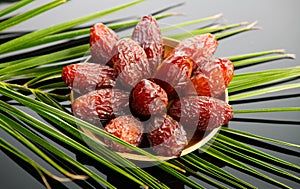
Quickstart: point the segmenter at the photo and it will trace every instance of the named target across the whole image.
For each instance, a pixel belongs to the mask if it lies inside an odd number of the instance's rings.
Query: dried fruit
[[[125,91],[118,89],[114,89],[106,88],[108,89],[103,89],[90,92],[86,94],[75,99],[72,105],[72,109],[73,115],[92,124],[100,126],[104,122],[108,121],[113,118],[117,116],[121,115],[127,112],[129,108],[129,93]]]
[[[174,101],[170,107],[169,111],[169,115],[182,124],[187,132],[189,132],[189,135],[193,135],[194,131],[199,130],[204,131],[208,131],[220,126],[227,124],[229,120],[233,117],[232,107],[225,102],[221,100],[210,97],[204,96],[188,96]]]
[[[94,62],[98,63],[107,64],[113,56],[115,53],[113,50],[113,48],[119,39],[119,38],[116,33],[105,25],[101,23],[99,23],[90,28],[90,48],[92,57]]]
[[[194,72],[192,78],[191,76],[191,81],[186,87],[184,91],[184,96],[211,96],[211,89],[209,85],[209,81],[208,77],[199,70],[198,70]]]
[[[111,88],[115,86],[115,74],[113,69],[107,66],[94,63],[80,63],[76,64],[71,64],[67,66],[65,66],[62,70],[62,78],[66,84],[68,86],[77,93],[84,94],[88,92],[103,88]]]
[[[225,90],[228,86],[233,77],[233,73],[234,69],[233,63],[228,59],[224,58],[218,58],[213,61],[207,63],[200,67],[194,72],[192,77],[191,79],[192,85],[188,85],[185,91],[186,96],[187,95],[195,95],[195,90],[198,96],[207,96],[218,97],[222,94],[223,94]]]
[[[218,65],[222,68],[222,70],[224,81],[225,87],[227,88],[233,77],[234,73],[234,66],[230,59],[224,58],[219,58],[215,60],[214,63]],[[209,72],[211,72],[209,71],[214,68],[209,68],[212,66],[208,65],[204,65],[204,67],[202,69],[204,73]]]
[[[130,106],[133,111],[137,114],[141,116],[147,116],[166,113],[166,108],[168,103],[168,99],[167,94],[160,86],[149,80],[145,79],[143,80],[137,84],[131,93],[130,102]]]
[[[170,56],[161,63],[158,67],[154,75],[154,79],[156,83],[157,83],[167,92],[169,99],[171,99],[175,98],[177,93],[180,93],[183,88],[184,88],[188,81],[189,82],[192,70],[192,65],[193,65],[192,61],[188,58],[183,56],[172,57]]]
[[[143,126],[142,122],[141,122],[131,115],[124,115],[111,120],[106,126],[104,130],[109,133],[119,138],[124,141],[129,143],[135,146],[139,145],[141,141],[143,132]],[[104,142],[113,150],[121,152],[128,152],[132,151],[131,149],[120,144],[109,139],[105,139]]]
[[[149,78],[151,74],[150,69],[148,62],[147,57],[143,48],[139,46],[136,42],[131,39],[127,38],[123,38],[117,42],[116,47],[115,45],[115,50],[117,53],[113,56],[112,61],[116,73],[118,77],[118,82],[120,82],[124,87],[129,88],[129,89],[134,87],[137,83],[143,79],[148,78]]]
[[[134,30],[132,34],[132,39],[136,41],[145,51],[147,56],[150,67],[152,71],[152,73],[155,69],[162,61],[164,53],[164,49],[163,40],[160,29],[157,23],[155,18],[149,15],[150,16],[143,16],[137,25],[136,25]]]
[[[232,107],[225,102],[214,98],[222,95],[232,79],[234,70],[232,62],[227,59],[212,59],[219,42],[210,34],[201,35],[183,40],[173,49],[168,46],[164,47],[162,35],[155,18],[150,15],[143,16],[133,31],[132,38],[119,39],[116,33],[101,23],[93,26],[90,31],[90,43],[93,63],[83,63],[70,65],[63,68],[62,78],[71,89],[81,96],[74,100],[72,104],[72,111],[75,116],[98,126],[105,125],[105,131],[135,146],[143,148],[152,148],[156,154],[164,156],[180,156],[184,148],[195,143],[202,139],[206,132],[225,124],[233,117]],[[129,148],[104,137],[104,142],[113,150],[121,152],[132,152]]]
[[[152,146],[154,151],[159,155],[166,156],[180,156],[180,154],[187,144],[187,140],[186,133],[182,126],[176,121],[169,116],[167,115],[163,115],[165,116],[157,116],[151,120],[151,121],[148,126],[149,127],[151,128],[151,132],[148,134],[148,138]]]
[[[207,62],[212,58],[218,45],[218,42],[215,37],[211,34],[202,34],[204,35],[200,35],[189,38],[183,40],[169,53],[168,57],[171,56],[186,56],[190,58],[194,63],[193,66],[193,70],[194,70],[198,69],[196,68]]]

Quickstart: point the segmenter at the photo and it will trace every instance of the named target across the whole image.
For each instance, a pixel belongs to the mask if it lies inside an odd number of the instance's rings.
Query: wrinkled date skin
[[[183,128],[180,124],[171,117],[167,115],[163,115],[165,116],[157,116],[151,120],[151,122],[147,125],[151,130],[151,131],[148,135],[148,139],[150,143],[153,147],[153,149],[158,155],[165,156],[180,156],[180,155],[182,151],[188,143],[185,130]]]
[[[133,111],[137,114],[141,116],[148,116],[166,113],[166,109],[168,104],[168,99],[167,94],[159,85],[149,80],[145,79],[143,80],[137,84],[131,93],[130,102],[130,106]]]
[[[107,88],[111,88],[115,86],[115,74],[113,69],[107,66],[99,64],[93,63],[80,63],[76,64],[71,64],[62,68],[62,78],[66,85],[70,87],[71,89],[80,94],[84,94],[97,89]]]
[[[201,131],[208,131],[212,130],[217,127],[227,124],[233,116],[232,107],[225,102],[221,100],[210,97],[204,96],[188,96],[174,101],[170,107],[169,111],[169,115],[182,124],[187,132],[189,132],[189,136],[194,134],[197,129]]]
[[[159,65],[154,75],[154,81],[160,85],[167,93],[170,100],[175,98],[185,87],[190,78],[192,71],[193,62],[188,58],[183,56],[179,56],[175,57],[171,56],[173,57],[169,57],[163,61],[163,63]]]
[[[214,64],[216,64],[221,68],[221,72],[223,75],[225,87],[227,88],[232,79],[234,75],[234,66],[230,59],[224,58],[217,58],[214,62]],[[203,69],[202,67],[204,73],[209,72],[213,68],[209,68],[209,65],[204,65]]]
[[[125,88],[130,89],[134,87],[137,83],[143,79],[149,78],[151,75],[150,69],[147,58],[146,54],[143,48],[139,46],[136,42],[131,39],[127,38],[122,38],[124,39],[119,40],[116,45],[115,47],[116,55],[113,56],[112,61],[114,68],[118,78],[116,82],[120,82]]]
[[[113,50],[113,48],[119,39],[118,35],[112,30],[105,25],[101,23],[99,23],[90,28],[90,48],[93,61],[97,63],[106,64],[108,63],[115,53]]]
[[[213,61],[205,64],[196,70],[191,78],[191,81],[192,85],[188,85],[185,90],[185,94],[188,95],[194,95],[195,91],[196,91],[196,95],[203,96],[207,96],[218,97],[223,94],[233,77],[234,72],[234,68],[233,64],[229,59],[223,58],[218,58]]]
[[[185,148],[200,141],[206,133],[222,125],[226,125],[233,116],[232,107],[227,103],[216,98],[221,98],[232,79],[234,70],[232,62],[224,58],[214,59],[214,54],[218,46],[218,42],[212,34],[204,34],[185,39],[178,43],[174,49],[168,46],[164,47],[163,38],[158,23],[154,17],[150,15],[142,17],[134,29],[131,38],[119,38],[117,34],[102,23],[96,24],[90,29],[90,47],[93,63],[84,63],[74,64],[64,67],[62,71],[62,79],[74,92],[72,96],[79,93],[79,97],[72,102],[72,111],[73,115],[96,126],[103,127],[106,132],[115,136],[124,141],[141,148],[151,148],[155,154],[162,156],[180,156]],[[102,138],[103,142],[114,151],[123,152],[132,152],[132,150],[107,138]]]
[[[192,78],[191,76],[191,81],[186,87],[184,91],[184,96],[211,96],[211,89],[209,85],[209,78],[199,70],[198,70],[194,72]]]
[[[104,122],[106,122],[115,117],[123,114],[128,111],[129,107],[129,93],[125,91],[118,89],[112,89],[106,88],[108,89],[102,89],[90,92],[75,99],[72,105],[72,109],[73,115],[92,124],[99,126]]]
[[[204,35],[200,35],[185,39],[180,42],[167,56],[167,57],[172,56],[184,56],[188,57],[194,62],[193,66],[193,70],[195,70],[200,66],[205,63],[210,61],[210,60],[213,56],[217,48],[218,44],[218,42],[215,37],[211,34],[202,34]]]
[[[135,146],[139,145],[142,139],[143,130],[143,126],[142,122],[141,122],[131,115],[124,115],[111,120],[106,126],[104,129],[107,132],[119,138],[124,141],[129,143]],[[131,149],[126,147],[111,140],[105,138],[104,141],[111,149],[120,152],[129,152],[133,151]]]
[[[137,25],[136,25],[134,30],[132,34],[132,39],[138,43],[145,51],[147,56],[151,71],[153,73],[155,69],[162,61],[164,53],[164,48],[162,35],[159,27],[155,18],[149,15],[150,16],[143,16]]]

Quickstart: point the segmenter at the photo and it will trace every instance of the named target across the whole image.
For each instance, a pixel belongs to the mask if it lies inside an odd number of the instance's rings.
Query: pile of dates
[[[155,18],[151,16],[143,16],[134,28],[131,38],[124,38],[120,39],[116,33],[102,23],[95,24],[90,31],[90,44],[91,58],[89,62],[73,64],[64,67],[62,71],[62,78],[77,96],[72,103],[72,111],[73,115],[92,124],[103,128],[107,132],[135,146],[151,149],[155,154],[165,156],[180,156],[181,152],[195,137],[196,133],[208,131],[225,124],[233,117],[232,108],[224,100],[220,100],[232,78],[234,69],[232,62],[225,58],[213,58],[218,43],[212,34],[198,35],[181,41],[169,52],[165,52],[162,34]],[[130,149],[108,139],[103,140],[112,150],[122,152],[130,152]]]

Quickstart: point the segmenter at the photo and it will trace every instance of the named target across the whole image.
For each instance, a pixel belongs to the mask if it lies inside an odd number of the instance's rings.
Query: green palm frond
[[[47,36],[73,27],[81,24],[104,16],[115,12],[120,10],[131,6],[138,3],[142,2],[144,0],[137,0],[130,3],[125,4],[111,9],[109,9],[92,14],[79,18],[59,24],[43,29],[36,31],[30,33],[10,41],[0,45],[0,53],[5,53],[13,51],[17,49],[25,44],[30,43],[30,42]]]
[[[42,164],[34,160],[27,154],[0,136],[0,148],[27,163],[36,171],[47,188],[52,188],[49,179],[53,179],[63,183],[72,181],[81,182],[88,182],[89,178],[108,188],[116,188],[115,184],[111,182],[92,168],[60,149],[60,145],[74,153],[79,154],[93,162],[91,166],[101,165],[104,170],[103,174],[111,172],[145,188],[173,188],[162,181],[160,175],[167,175],[192,188],[205,188],[201,183],[218,188],[257,188],[258,186],[241,179],[239,174],[231,173],[217,164],[226,165],[251,177],[255,177],[272,185],[284,188],[291,188],[288,184],[278,181],[275,176],[279,176],[291,181],[300,182],[299,174],[300,170],[299,166],[265,151],[255,146],[255,142],[261,142],[291,151],[299,149],[300,145],[257,135],[244,131],[223,126],[217,135],[203,147],[196,151],[182,157],[168,161],[164,161],[144,150],[131,145],[114,136],[107,134],[104,130],[75,117],[70,112],[70,91],[61,80],[61,68],[66,65],[87,60],[89,27],[75,28],[82,24],[143,2],[143,0],[137,0],[125,4],[35,31],[19,34],[3,42],[0,46],[0,132],[5,132],[17,140],[57,171],[55,174]],[[237,72],[228,88],[230,102],[234,103],[238,101],[282,91],[299,88],[300,67],[277,68],[275,63],[274,68],[256,72]],[[220,19],[222,14],[215,15],[188,21],[162,28],[163,35],[180,40],[191,36],[207,33],[213,33],[219,41],[225,38],[258,28],[256,22],[249,24],[245,22],[223,25],[216,23],[201,28],[191,29],[179,34],[176,29]],[[9,28],[54,8],[66,2],[65,0],[55,0],[36,8],[9,18],[4,18],[9,14],[31,3],[33,0],[22,0],[0,12],[0,31],[4,31]],[[227,56],[234,64],[237,70],[264,63],[274,63],[278,60],[294,59],[295,55],[287,53],[281,49],[276,49],[237,55]],[[151,164],[160,174],[154,174],[150,169],[142,168],[138,162],[127,159],[112,151],[82,131],[78,126],[92,131],[101,137],[108,138],[154,160]],[[300,112],[300,107],[271,107],[256,109],[234,109],[234,113],[238,116],[245,114],[256,114],[272,112]],[[107,24],[111,29],[125,30],[135,25],[140,20],[131,18]],[[155,15],[156,19],[163,19],[167,17],[176,16],[180,13],[164,13],[167,9]],[[34,53],[35,49],[41,49],[46,46],[49,51],[39,54]],[[66,48],[54,48],[56,43],[67,45]],[[81,42],[71,44],[70,40],[84,38]],[[93,150],[87,146],[87,141],[97,147]],[[292,80],[296,82],[286,83]]]
[[[68,1],[65,0],[56,0],[58,1],[54,1],[42,6],[38,7],[27,12],[13,17],[6,20],[1,23],[0,30],[1,31],[5,30],[11,27],[27,20],[35,16],[47,11],[64,3]]]
[[[0,17],[2,17],[16,10],[17,10],[22,7],[25,6],[30,3],[34,1],[32,0],[23,0],[19,2],[14,4],[14,5],[11,6],[7,8],[0,11]]]

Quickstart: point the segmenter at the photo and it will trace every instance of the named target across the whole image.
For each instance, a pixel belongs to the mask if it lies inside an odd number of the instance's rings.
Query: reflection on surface
[[[21,159],[17,156],[14,155],[10,152],[5,149],[0,147],[0,150],[12,160],[19,166],[29,174],[35,179],[43,185],[44,185],[44,183],[38,172],[32,166],[32,165]],[[67,187],[62,183],[54,180],[46,176],[46,178],[49,184],[55,188],[63,189],[67,189]],[[13,179],[8,182],[14,182],[13,178],[10,179]],[[3,187],[3,182],[2,185]]]

